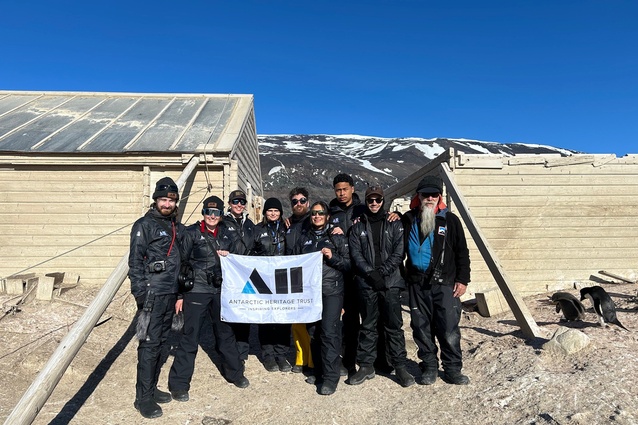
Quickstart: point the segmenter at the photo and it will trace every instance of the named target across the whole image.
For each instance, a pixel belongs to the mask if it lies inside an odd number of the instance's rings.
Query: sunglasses
[[[326,211],[324,210],[313,210],[310,212],[311,216],[324,216],[326,215]]]
[[[383,202],[383,198],[367,198],[366,201],[369,204],[374,204],[372,203],[381,204]]]
[[[432,198],[436,198],[440,196],[440,193],[436,192],[434,193],[420,193],[421,196],[425,199],[432,197]]]
[[[202,210],[202,214],[208,216],[213,216],[217,217],[221,216],[222,212],[221,210],[213,208],[203,208]]]
[[[178,192],[178,190],[177,186],[173,185],[161,185],[157,186],[157,191],[163,191],[167,190],[170,192]]]
[[[248,202],[244,199],[232,199],[230,203],[234,205],[238,205],[238,204],[242,205],[246,205],[247,203]]]
[[[291,199],[291,204],[292,206],[296,206],[298,203],[302,204],[306,204],[308,200],[307,198],[303,197],[304,198],[296,199]]]

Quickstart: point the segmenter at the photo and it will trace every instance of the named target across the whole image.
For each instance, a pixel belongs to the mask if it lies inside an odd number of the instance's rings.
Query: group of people
[[[445,382],[459,385],[469,384],[469,378],[463,374],[459,323],[461,312],[461,298],[470,280],[470,260],[462,225],[458,217],[447,209],[442,196],[444,184],[438,176],[425,176],[418,184],[411,210],[404,215],[386,210],[383,188],[368,186],[363,203],[355,191],[353,177],[341,173],[333,179],[335,197],[330,203],[320,200],[311,203],[308,191],[300,186],[291,190],[288,199],[293,214],[286,218],[281,200],[269,197],[263,204],[263,219],[255,225],[246,212],[247,195],[240,189],[230,192],[228,209],[217,195],[206,198],[202,206],[202,220],[186,228],[178,220],[179,190],[174,181],[166,176],[156,183],[151,209],[132,226],[129,262],[131,290],[138,307],[138,335],[139,339],[135,407],[146,419],[162,416],[161,403],[189,400],[189,392],[201,331],[207,317],[211,318],[216,350],[222,362],[221,373],[227,381],[240,388],[250,386],[243,369],[249,352],[250,323],[226,323],[220,319],[222,275],[220,257],[230,254],[269,256],[322,252],[322,316],[317,323],[256,324],[263,367],[270,372],[303,372],[308,383],[317,385],[318,394],[329,395],[335,393],[340,377],[348,375],[345,384],[358,385],[375,377],[375,373],[393,371],[400,386],[432,385],[439,375],[439,356]],[[183,315],[182,335],[169,373],[167,393],[158,389],[161,350],[170,332],[173,316],[176,312]],[[421,374],[416,378],[408,371],[400,294],[407,288],[412,328]],[[291,335],[296,353],[294,363],[290,363]]]

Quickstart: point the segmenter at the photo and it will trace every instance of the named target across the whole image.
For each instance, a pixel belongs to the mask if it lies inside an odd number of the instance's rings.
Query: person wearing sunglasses
[[[292,215],[286,219],[286,224],[288,228],[286,235],[287,250],[287,254],[291,254],[297,239],[303,230],[310,228],[309,197],[309,193],[307,189],[303,187],[295,187],[289,191],[289,198],[292,211]],[[310,337],[307,328],[307,324],[292,324],[291,328],[292,332],[294,346],[296,351],[295,362],[292,368],[292,372],[299,373],[305,372],[309,373],[314,366],[310,349]]]
[[[269,198],[264,202],[263,211],[263,220],[255,226],[253,250],[251,254],[257,256],[281,256],[286,254],[286,233],[287,229],[283,217],[283,205],[277,198]],[[261,354],[263,365],[268,372],[290,372],[292,367],[288,360],[290,346],[291,324],[270,323],[272,324],[258,324],[258,334],[261,347]]]
[[[227,381],[240,388],[249,387],[249,381],[244,375],[244,366],[240,358],[233,330],[229,324],[220,320],[222,272],[219,257],[236,252],[235,242],[229,231],[222,225],[224,204],[218,196],[210,196],[203,201],[202,220],[188,227],[185,232],[182,252],[184,259],[188,261],[193,269],[194,281],[192,289],[183,294],[183,308],[184,319],[183,334],[180,339],[169,374],[168,383],[173,399],[184,402],[189,400],[190,383],[194,372],[195,361],[198,350],[200,334],[208,316],[212,322],[212,329],[216,343],[216,350],[222,361],[222,374]]]
[[[245,192],[239,189],[231,192],[229,196],[229,206],[228,211],[225,215],[222,224],[231,234],[236,244],[237,250],[236,254],[245,255],[250,255],[252,251],[254,243],[254,232],[255,224],[248,216],[246,211],[247,199]],[[237,346],[242,362],[246,362],[249,355],[249,348],[250,324],[244,323],[230,323],[235,335]]]
[[[317,385],[319,394],[324,395],[332,395],[336,390],[340,376],[341,357],[340,359],[342,337],[340,327],[340,318],[343,305],[344,283],[344,274],[350,272],[350,260],[345,236],[341,234],[333,234],[330,222],[329,205],[323,201],[317,201],[312,204],[310,208],[311,227],[303,231],[299,237],[293,251],[294,254],[303,254],[320,251],[323,255],[322,280],[322,317],[320,321],[310,325],[312,357],[314,361],[314,375],[309,376],[306,382]]]
[[[158,403],[166,403],[172,400],[171,394],[157,389],[161,352],[170,331],[173,315],[181,307],[176,297],[179,289],[178,276],[181,266],[180,243],[185,228],[178,220],[178,209],[179,193],[177,185],[171,178],[165,177],[157,181],[153,195],[153,203],[147,213],[133,224],[130,235],[129,270],[128,276],[131,283],[131,291],[136,301],[138,309],[137,320],[137,335],[139,340],[136,385],[136,394],[134,406],[144,418],[155,418],[161,416],[163,412]]]
[[[423,385],[432,385],[438,376],[439,363],[435,341],[439,343],[441,363],[444,370],[443,379],[450,384],[465,385],[469,383],[469,378],[461,372],[462,368],[461,336],[459,325],[461,314],[461,305],[460,298],[465,292],[470,279],[470,259],[466,240],[460,219],[447,209],[442,197],[443,183],[440,177],[428,174],[417,184],[418,205],[403,215],[402,219],[405,233],[404,243],[407,259],[405,265],[405,277],[408,287],[411,322],[414,340],[418,348],[417,355],[421,361],[420,366],[422,373],[417,382]]]
[[[403,227],[400,221],[387,221],[387,213],[384,208],[384,194],[381,187],[371,186],[365,191],[365,200],[367,207],[364,213],[352,227],[349,233],[349,247],[355,279],[359,293],[361,321],[358,341],[357,360],[360,369],[345,382],[351,385],[357,385],[375,377],[374,363],[377,357],[378,350],[386,351],[401,386],[408,387],[415,383],[414,377],[406,370],[407,361],[400,295],[405,286],[400,270],[404,255]],[[384,332],[384,347],[378,347],[379,332]],[[385,326],[379,329],[378,323],[381,316]]]

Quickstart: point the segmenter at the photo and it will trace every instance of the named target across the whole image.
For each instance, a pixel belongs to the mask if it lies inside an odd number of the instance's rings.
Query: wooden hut
[[[183,222],[188,224],[200,219],[201,202],[206,196],[217,195],[226,201],[230,191],[240,188],[248,194],[250,212],[259,204],[262,193],[260,166],[252,95],[101,93],[0,91],[0,216],[0,244],[3,254],[0,258],[0,278],[6,278],[15,274],[61,272],[80,276],[84,283],[102,285],[128,248],[131,224],[145,212],[150,205],[155,182],[163,176],[177,177],[192,158],[197,155],[200,163],[185,184],[179,204]]]
[[[575,284],[592,285],[601,279],[614,280],[598,272],[605,271],[633,282],[638,279],[638,155],[623,156],[579,154],[568,156],[557,154],[514,155],[478,154],[469,155],[451,150],[438,157],[408,178],[388,189],[386,197],[390,199],[413,193],[421,177],[426,174],[445,174],[447,170],[467,208],[479,235],[487,241],[489,252],[477,246],[474,235],[466,230],[472,264],[472,281],[468,289],[468,297],[498,289],[494,272],[482,258],[492,253],[495,263],[504,271],[512,288],[523,296],[569,288],[574,289]],[[448,205],[458,214],[461,209],[448,194]],[[466,229],[470,223],[465,219]]]

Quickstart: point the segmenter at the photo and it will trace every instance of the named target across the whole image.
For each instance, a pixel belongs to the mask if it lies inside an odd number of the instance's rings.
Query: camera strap
[[[167,258],[170,257],[170,254],[174,245],[176,238],[176,233],[175,224],[172,219],[170,228],[169,225],[164,221],[166,220],[161,220],[156,217],[153,217],[154,220],[168,232],[172,235],[171,243],[168,250],[167,254]]]

